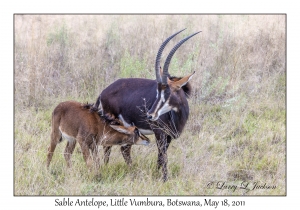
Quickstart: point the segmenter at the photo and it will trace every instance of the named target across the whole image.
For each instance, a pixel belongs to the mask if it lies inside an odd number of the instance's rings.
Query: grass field
[[[286,19],[286,15],[77,15],[14,15],[14,62],[14,162],[14,195],[20,195],[263,195],[286,195]],[[117,79],[129,77],[155,78],[154,65],[157,50],[164,39],[184,28],[188,28],[167,45],[163,55],[162,63],[172,47],[183,38],[197,31],[203,31],[178,49],[171,62],[169,69],[170,74],[176,76],[185,76],[193,71],[197,71],[191,82],[193,89],[189,102],[190,108],[190,117],[180,138],[172,142],[168,152],[169,182],[163,183],[161,179],[161,172],[156,172],[157,151],[154,136],[150,136],[151,140],[150,146],[132,146],[133,167],[128,168],[122,157],[118,146],[114,146],[108,166],[101,163],[101,169],[96,174],[88,172],[78,145],[72,157],[73,165],[72,169],[67,169],[63,154],[66,141],[58,145],[48,171],[46,167],[47,149],[50,143],[51,121],[51,114],[57,104],[66,100],[76,100],[82,102],[94,102],[102,90]],[[248,183],[249,192],[241,188]]]

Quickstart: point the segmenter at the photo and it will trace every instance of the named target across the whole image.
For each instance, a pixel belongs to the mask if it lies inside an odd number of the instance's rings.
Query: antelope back
[[[79,131],[83,135],[93,134],[96,135],[99,131],[103,129],[103,124],[100,118],[97,113],[90,112],[84,105],[78,102],[74,101],[67,101],[61,103],[54,109],[53,114],[53,124],[59,127],[60,131],[74,138],[78,137]]]

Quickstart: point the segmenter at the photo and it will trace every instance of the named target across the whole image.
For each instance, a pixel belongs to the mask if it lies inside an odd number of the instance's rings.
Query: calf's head
[[[121,137],[119,137],[123,139],[122,142],[122,144],[133,145],[131,144],[144,145],[149,145],[150,141],[149,138],[148,138],[140,132],[136,126],[132,126],[126,127],[122,125],[110,125],[110,127],[122,134],[123,134],[123,138]],[[125,137],[124,135],[125,133]]]

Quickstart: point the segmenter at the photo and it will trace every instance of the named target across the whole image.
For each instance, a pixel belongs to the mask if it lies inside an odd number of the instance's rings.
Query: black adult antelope
[[[108,124],[105,119],[99,116],[98,113],[90,111],[91,105],[87,104],[83,104],[73,101],[67,101],[59,104],[54,110],[52,114],[52,124],[51,141],[48,150],[47,163],[47,167],[49,167],[56,145],[61,142],[63,137],[68,140],[64,154],[68,167],[70,167],[71,163],[70,159],[75,147],[77,141],[80,144],[83,156],[89,169],[96,163],[98,168],[99,164],[98,146],[101,145],[105,148],[105,162],[108,162],[109,154],[106,154],[108,147],[110,151],[111,145],[127,145],[138,144],[149,145],[149,140],[147,137],[140,133],[138,129],[134,126],[112,125]],[[127,157],[127,151],[124,153],[122,152],[124,158],[128,165],[131,163],[130,153]]]
[[[170,52],[161,71],[160,64],[161,55],[165,47],[169,41],[183,30],[181,30],[168,38],[163,42],[158,51],[155,64],[156,80],[152,80],[140,78],[132,78],[120,79],[116,81],[103,90],[99,96],[95,104],[94,109],[99,108],[107,118],[119,118],[124,124],[129,125],[133,123],[145,135],[155,134],[158,151],[158,169],[162,167],[163,176],[163,180],[167,181],[167,150],[172,139],[178,138],[182,132],[189,116],[189,108],[187,99],[191,91],[191,87],[189,81],[195,72],[182,78],[175,77],[171,77],[168,72],[169,63],[177,49],[186,41],[200,32],[195,33],[180,41]],[[130,148],[126,150],[130,152]]]

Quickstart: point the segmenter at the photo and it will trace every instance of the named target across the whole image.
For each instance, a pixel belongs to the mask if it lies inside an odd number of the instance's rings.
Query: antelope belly
[[[143,129],[138,128],[141,133],[145,135],[151,135],[155,133],[151,130]]]

